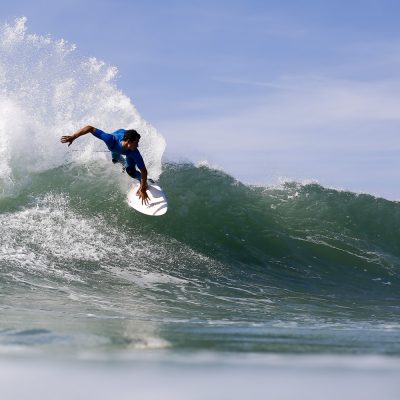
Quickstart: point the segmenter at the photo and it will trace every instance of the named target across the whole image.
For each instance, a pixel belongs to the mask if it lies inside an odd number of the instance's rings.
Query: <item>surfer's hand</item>
[[[148,188],[142,187],[140,187],[136,194],[141,199],[142,203],[143,206],[143,204],[148,205],[149,203],[149,197],[146,190]]]
[[[61,143],[68,143],[68,148],[71,145],[76,138],[73,134],[72,136],[62,136],[61,139]]]

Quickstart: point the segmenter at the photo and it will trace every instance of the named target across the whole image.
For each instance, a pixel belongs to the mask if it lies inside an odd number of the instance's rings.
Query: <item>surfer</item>
[[[61,136],[61,143],[68,143],[69,147],[73,142],[77,138],[88,133],[92,133],[96,137],[104,141],[106,145],[112,154],[112,162],[115,163],[119,162],[123,164],[129,176],[140,181],[140,186],[136,194],[141,200],[143,204],[149,204],[149,198],[147,192],[147,171],[142,157],[138,149],[140,137],[141,137],[137,131],[132,129],[128,130],[122,129],[116,131],[110,134],[91,126],[86,126],[69,136]],[[140,172],[135,168],[137,167],[140,171]]]

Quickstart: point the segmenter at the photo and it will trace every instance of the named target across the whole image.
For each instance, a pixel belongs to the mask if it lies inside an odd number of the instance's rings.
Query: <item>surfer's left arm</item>
[[[137,194],[142,201],[142,204],[146,204],[146,206],[149,202],[149,197],[147,193],[148,186],[147,183],[147,178],[148,174],[145,166],[142,168],[140,168],[141,176],[141,181],[140,186],[137,192]]]

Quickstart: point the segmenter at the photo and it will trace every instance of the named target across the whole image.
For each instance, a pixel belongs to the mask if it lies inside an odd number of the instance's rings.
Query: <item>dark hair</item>
[[[128,141],[134,141],[141,138],[140,134],[135,130],[133,129],[130,130],[126,130],[124,136],[123,140]]]

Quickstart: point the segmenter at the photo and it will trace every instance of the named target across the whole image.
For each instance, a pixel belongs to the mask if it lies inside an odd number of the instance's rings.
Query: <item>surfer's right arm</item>
[[[69,146],[73,143],[73,141],[79,137],[88,133],[94,133],[96,130],[96,128],[88,125],[82,128],[76,132],[72,135],[68,136],[62,136],[61,139],[61,143],[68,143],[68,147]]]

